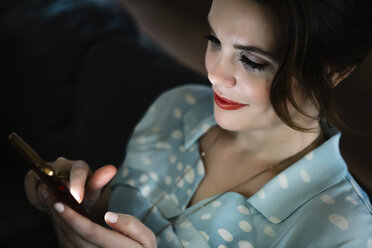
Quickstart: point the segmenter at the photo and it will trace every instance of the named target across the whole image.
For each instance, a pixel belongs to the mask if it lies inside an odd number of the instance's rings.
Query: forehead
[[[272,16],[269,11],[255,1],[253,0],[213,0],[213,2],[208,17],[211,26],[219,38],[223,40],[225,37],[227,42],[228,41],[241,44],[246,44],[260,47],[266,50],[274,51],[275,45],[275,36],[273,20]]]

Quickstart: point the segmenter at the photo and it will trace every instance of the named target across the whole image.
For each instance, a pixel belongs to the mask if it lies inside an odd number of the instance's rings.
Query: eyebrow
[[[233,47],[236,49],[253,52],[256,53],[266,56],[272,59],[273,60],[277,60],[277,55],[273,52],[264,50],[260,48],[255,46],[245,45],[234,45]],[[207,16],[207,23],[209,27],[209,28],[214,35],[215,33],[213,29],[210,24],[209,20],[209,16]]]

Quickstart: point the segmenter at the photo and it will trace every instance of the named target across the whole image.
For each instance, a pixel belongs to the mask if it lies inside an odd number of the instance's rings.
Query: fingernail
[[[76,200],[77,201],[80,203],[81,203],[81,199],[80,195],[76,192],[74,191],[70,191],[70,192]]]
[[[61,203],[58,202],[54,204],[54,208],[58,213],[62,213],[64,210],[64,205]]]
[[[48,198],[49,196],[49,191],[45,188],[43,189],[42,189],[41,193],[44,200]]]
[[[105,215],[105,218],[106,222],[115,223],[117,222],[119,215],[115,213],[111,212],[107,212]]]

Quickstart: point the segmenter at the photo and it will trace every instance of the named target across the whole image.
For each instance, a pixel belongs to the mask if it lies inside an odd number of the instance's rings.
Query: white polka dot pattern
[[[265,199],[266,195],[264,190],[262,189],[257,192],[259,198],[261,199]]]
[[[211,214],[205,214],[201,216],[202,221],[203,220],[207,220],[211,218]]]
[[[197,171],[199,175],[204,175],[205,171],[203,163],[200,159],[197,165]]]
[[[137,142],[141,144],[147,143],[146,142],[146,138],[142,136],[141,136],[137,138]]]
[[[162,141],[160,141],[156,143],[155,147],[159,149],[170,149],[172,148],[170,144],[168,142]]]
[[[254,247],[250,242],[246,241],[239,241],[238,245],[239,247],[240,248],[254,248]]]
[[[141,191],[142,195],[146,197],[149,195],[151,190],[150,186],[146,185],[141,189]]]
[[[368,239],[367,244],[367,248],[372,248],[372,239]]]
[[[180,223],[180,228],[187,228],[191,227],[192,223],[191,222],[187,220],[188,221],[184,221]]]
[[[152,179],[153,180],[156,182],[157,182],[159,178],[157,174],[153,172],[152,173],[151,171],[150,176]]]
[[[347,230],[348,228],[348,221],[342,216],[338,214],[331,214],[328,219],[329,219],[329,221],[337,227],[342,230]]]
[[[173,114],[174,118],[179,119],[183,118],[182,117],[182,113],[181,109],[177,108],[176,107],[173,111]]]
[[[265,226],[264,229],[265,234],[270,237],[271,237],[271,238],[275,236],[275,232],[271,226]]]
[[[189,153],[190,151],[191,153],[195,151],[197,146],[195,145],[194,145],[189,149]]]
[[[133,179],[129,179],[131,180],[126,181],[127,184],[133,187],[135,186],[135,183]]]
[[[124,168],[124,170],[122,172],[122,177],[124,178],[128,176],[129,172],[128,168]]]
[[[183,163],[182,162],[178,162],[176,166],[177,168],[177,170],[181,171],[183,168]]]
[[[287,175],[281,174],[279,176],[279,180],[280,186],[284,189],[288,189],[288,182],[286,176]]]
[[[249,209],[242,205],[239,205],[237,209],[238,209],[239,212],[245,215],[249,215],[250,214]]]
[[[269,219],[272,223],[276,224],[280,223],[280,219],[274,216],[270,217]]]
[[[354,205],[358,205],[358,203],[353,197],[347,196],[345,198],[346,200]]]
[[[171,155],[169,156],[169,160],[172,164],[176,163],[177,159],[178,158],[174,155]]]
[[[321,196],[321,200],[325,203],[330,205],[335,203],[335,202],[332,197],[327,194],[322,194]]]
[[[142,174],[140,178],[140,182],[142,183],[146,183],[148,180],[148,176],[146,174]]]
[[[190,245],[190,242],[182,240],[181,242],[183,246],[187,246],[186,247]]]
[[[171,194],[170,197],[177,206],[179,203],[178,197],[174,194]]]
[[[229,242],[233,241],[233,237],[230,232],[225,229],[218,229],[217,231],[220,236],[226,241]]]
[[[180,139],[184,136],[183,135],[181,130],[174,130],[171,135],[172,138],[175,139]]]
[[[300,175],[302,179],[305,183],[310,183],[311,181],[311,180],[310,176],[306,170],[301,170],[300,173]]]
[[[194,181],[195,176],[195,172],[193,168],[189,165],[187,167],[186,165],[185,171],[188,171],[186,175],[185,176],[186,181],[190,184],[192,184]]]
[[[185,150],[185,146],[183,145],[182,144],[179,148],[180,153],[181,152],[184,152]]]
[[[305,156],[305,159],[309,160],[313,160],[314,155],[313,151],[309,153]]]
[[[172,232],[168,231],[167,230],[165,236],[167,241],[170,242],[173,240],[173,236],[174,234]]]
[[[209,241],[210,238],[208,234],[203,231],[200,231],[201,234],[205,240]]]
[[[150,165],[151,163],[151,161],[148,157],[144,156],[143,158],[142,156],[142,163],[145,165]]]
[[[190,189],[187,190],[187,195],[190,196],[192,195],[193,191]]]
[[[177,185],[180,189],[181,188],[184,186],[184,180],[183,179],[179,179],[177,183]]]
[[[245,232],[250,232],[252,229],[252,227],[250,223],[246,221],[240,221],[239,224],[240,229]]]
[[[172,178],[170,176],[166,176],[164,180],[164,181],[166,185],[170,185],[172,182]]]
[[[194,105],[196,104],[196,100],[194,96],[190,94],[186,94],[185,97],[186,102],[190,105]]]

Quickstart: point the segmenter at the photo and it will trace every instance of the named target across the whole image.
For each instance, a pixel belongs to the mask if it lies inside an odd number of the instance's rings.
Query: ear
[[[334,71],[330,70],[331,78],[333,86],[334,87],[336,87],[339,83],[345,79],[355,70],[356,66],[355,65],[347,67],[344,71],[338,72],[340,71]]]

